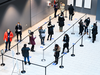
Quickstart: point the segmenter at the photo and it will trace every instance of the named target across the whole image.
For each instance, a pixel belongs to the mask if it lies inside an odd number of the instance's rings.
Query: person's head
[[[21,22],[16,23],[19,25],[20,23]]]
[[[68,34],[65,34],[65,37],[68,38],[69,38]]]
[[[93,26],[96,26],[96,23],[94,23]]]
[[[69,5],[72,6],[72,4]]]
[[[35,32],[31,32],[30,35],[33,35],[34,33]]]
[[[58,49],[59,45],[57,44],[55,44],[55,49]]]
[[[24,44],[25,49],[27,46],[27,44]]]
[[[82,22],[82,19],[79,21]]]
[[[86,18],[90,20],[90,17]]]
[[[7,29],[8,34],[10,31],[10,29]]]
[[[42,25],[39,29],[40,31],[42,29]]]

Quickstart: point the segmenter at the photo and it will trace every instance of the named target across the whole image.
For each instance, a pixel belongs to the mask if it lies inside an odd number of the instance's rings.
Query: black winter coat
[[[28,47],[25,48],[24,46],[21,51],[22,51],[23,58],[24,57],[29,57],[29,52],[30,48]]]
[[[74,9],[73,6],[69,6],[68,11],[69,9],[69,14],[73,14],[74,13]]]
[[[54,34],[54,30],[52,29],[56,26],[52,25],[48,25],[48,34],[51,35],[49,34],[53,35]]]
[[[98,26],[93,26],[92,33],[94,35],[98,34],[97,27]]]
[[[65,37],[64,35],[63,41],[65,42],[63,46],[65,47],[69,47],[69,37]]]
[[[17,34],[20,33],[16,30],[19,30],[17,29],[22,30],[22,26],[20,25],[19,24],[19,28],[17,24],[15,27],[15,33]],[[22,34],[22,31],[21,32]]]
[[[80,32],[83,32],[84,28],[83,22],[79,22],[79,28]]]
[[[86,24],[86,26],[89,26],[90,22],[91,21],[87,19],[84,21]]]
[[[64,22],[65,20],[63,16],[60,16],[58,20],[59,22],[59,26],[62,27],[64,26]]]

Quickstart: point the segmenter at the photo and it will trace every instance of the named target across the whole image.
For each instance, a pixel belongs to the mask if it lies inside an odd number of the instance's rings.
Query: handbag
[[[41,33],[41,36],[44,37],[46,36],[45,33]]]

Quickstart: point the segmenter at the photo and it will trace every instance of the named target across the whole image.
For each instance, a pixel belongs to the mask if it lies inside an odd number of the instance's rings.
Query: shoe
[[[27,63],[28,62],[24,62],[26,66]]]
[[[49,40],[48,38],[47,41]]]
[[[5,52],[6,54],[7,50],[5,50]]]
[[[63,54],[65,52],[60,53]]]
[[[17,42],[19,41],[18,39]]]
[[[29,65],[32,63],[28,62]]]
[[[91,42],[94,43],[94,41]]]
[[[35,52],[35,50],[30,50],[33,52]]]
[[[10,48],[9,51],[11,51]]]

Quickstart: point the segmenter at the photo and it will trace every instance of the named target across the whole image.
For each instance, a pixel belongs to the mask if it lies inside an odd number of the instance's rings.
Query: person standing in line
[[[57,3],[55,4],[54,5],[54,16],[56,19],[56,15],[58,8]]]
[[[19,41],[18,37],[20,34],[20,41],[22,41],[22,27],[20,23],[21,22],[18,22],[15,27],[15,32],[17,36],[17,41]]]
[[[9,52],[10,50],[11,42],[13,37],[13,33],[9,30],[11,29],[6,29],[8,30],[4,33],[4,37],[3,40],[5,41],[6,45],[5,53],[6,51],[7,53],[7,46],[9,42]]]
[[[55,60],[54,64],[55,62],[57,66],[58,62],[58,59],[60,55],[60,51],[61,49],[59,45],[57,44],[56,43],[53,51],[55,51],[54,55],[55,59]]]
[[[69,13],[69,20],[72,20],[74,13],[74,9],[72,5],[72,4],[68,7]]]
[[[35,52],[34,47],[35,43],[36,45],[35,41],[36,37],[33,37],[33,34],[35,33],[31,32],[30,36],[29,34],[30,40],[31,45],[32,43],[31,51],[34,52]]]
[[[39,35],[41,40],[41,44],[44,45],[46,45],[44,43],[45,37],[45,33],[46,29],[44,30],[42,29],[42,25],[39,29]]]
[[[64,52],[65,48],[67,48],[67,54],[69,51],[69,38],[68,34],[65,34],[63,39],[64,45],[63,43],[63,48],[62,55]]]
[[[29,56],[29,52],[30,48],[26,46],[28,45],[24,44],[24,47],[20,50],[22,51],[22,55],[24,58],[25,66],[27,64],[26,59],[27,58],[29,66],[31,64],[30,61]]]
[[[84,23],[86,24],[85,29],[84,33],[85,32],[84,34],[86,34],[86,31],[88,36],[88,27],[90,23],[90,18],[88,17],[89,18],[85,19]]]
[[[62,13],[61,16],[60,15],[58,19],[59,23],[59,31],[62,32],[63,32],[64,20],[65,22],[64,15]]]
[[[84,24],[83,26],[82,18],[79,23],[79,34],[82,35],[84,28]]]
[[[60,5],[61,14],[63,14],[64,16],[65,4],[61,2]]]
[[[54,29],[55,25],[52,25],[51,22],[51,20],[48,24],[48,38],[47,39],[48,41],[50,36],[50,42],[52,38],[52,36],[54,33]]]
[[[98,24],[94,23],[92,31],[92,40],[93,44],[95,40],[96,42],[96,36],[98,33],[97,29],[97,25]]]

